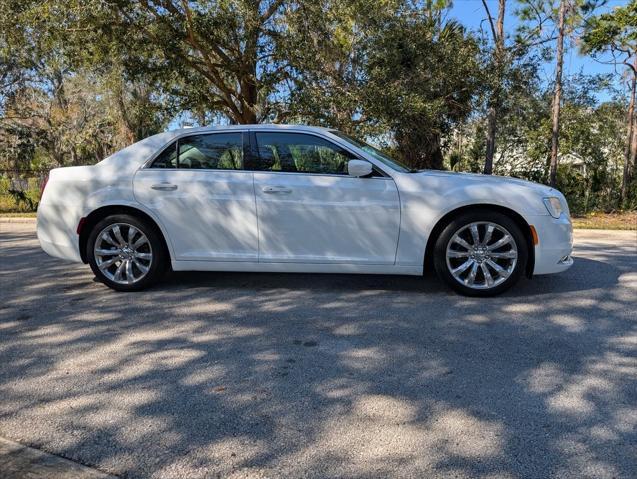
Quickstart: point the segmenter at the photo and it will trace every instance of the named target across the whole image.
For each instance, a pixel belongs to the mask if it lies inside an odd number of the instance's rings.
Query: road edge
[[[22,479],[26,477],[35,477],[42,479],[115,479],[116,477],[65,458],[0,437],[0,467],[3,479]]]
[[[4,217],[0,216],[0,223],[27,223],[36,222],[36,217]]]

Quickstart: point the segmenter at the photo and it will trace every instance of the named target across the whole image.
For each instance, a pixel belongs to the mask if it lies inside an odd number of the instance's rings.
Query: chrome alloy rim
[[[119,284],[133,284],[144,278],[150,269],[153,259],[153,252],[149,241],[145,234],[132,225],[124,223],[116,223],[108,226],[99,233],[94,248],[94,256],[99,270],[109,279]]]
[[[489,289],[497,286],[505,281],[514,271],[518,258],[518,252],[516,243],[510,232],[500,225],[490,222],[474,222],[462,227],[453,234],[446,248],[446,261],[448,269],[456,281],[463,285],[473,289]]]

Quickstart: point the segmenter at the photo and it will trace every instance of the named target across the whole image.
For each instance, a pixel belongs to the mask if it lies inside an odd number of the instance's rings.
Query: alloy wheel
[[[464,225],[453,234],[447,245],[446,252],[446,261],[448,270],[456,281],[469,288],[482,290],[494,288],[507,280],[514,270],[518,260],[518,249],[513,235],[505,228],[498,224],[484,221],[486,222],[474,222]]]
[[[114,223],[103,229],[97,236],[94,247],[94,256],[98,268],[107,278],[116,283],[124,285],[134,284],[144,278],[149,272],[153,259],[153,253],[151,245],[146,235],[139,229],[132,225],[125,223]]]

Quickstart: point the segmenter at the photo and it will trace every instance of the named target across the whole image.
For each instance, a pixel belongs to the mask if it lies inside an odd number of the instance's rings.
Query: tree
[[[556,61],[554,90],[552,108],[552,118],[551,149],[549,182],[552,187],[556,187],[559,140],[560,116],[560,106],[562,90],[562,76],[565,28],[567,5],[568,0],[560,0],[559,12],[557,28],[558,28]]]
[[[11,3],[8,16],[20,12],[20,21],[38,27],[41,36],[46,39],[45,47],[50,50],[54,47],[74,63],[90,64],[92,69],[110,68],[111,58],[123,66],[127,80],[151,86],[154,92],[175,97],[182,109],[194,110],[202,117],[208,112],[221,112],[233,123],[255,123],[268,118],[272,113],[270,100],[287,74],[286,54],[280,50],[280,39],[284,35],[286,15],[296,7],[286,0],[222,0],[218,1],[156,0],[69,0],[62,2],[51,0],[6,0]]]
[[[625,107],[621,102],[607,101],[600,104],[593,92],[599,91],[607,80],[605,76],[593,77],[579,75],[572,78],[564,85],[562,106],[560,114],[560,161],[557,187],[569,197],[569,204],[575,212],[585,212],[594,209],[610,210],[616,207],[621,179],[621,171],[623,139],[620,134]]]
[[[582,39],[582,50],[593,55],[601,62],[624,66],[629,75],[630,99],[626,118],[627,132],[622,181],[620,193],[620,206],[626,200],[633,167],[637,156],[637,133],[635,109],[635,101],[637,82],[637,3],[633,2],[625,7],[617,7],[613,11],[593,17],[587,24]],[[598,58],[603,54],[610,55],[610,59]]]
[[[506,0],[499,0],[497,17],[493,16],[486,0],[482,0],[491,40],[487,42],[488,57],[483,66],[483,87],[486,91],[486,128],[485,132],[486,142],[483,173],[492,174],[498,144],[497,137],[502,117],[507,114],[504,110],[511,90],[517,88],[515,84],[521,72],[528,71],[528,64],[545,60],[544,55],[535,55],[535,47],[541,47],[555,39],[554,33],[546,34],[546,24],[550,23],[553,14],[551,2],[544,0],[518,0],[516,13],[522,21],[508,43],[504,23],[507,6]]]
[[[496,148],[496,137],[498,116],[501,103],[501,94],[503,79],[503,70],[505,66],[505,44],[504,21],[506,5],[506,0],[499,0],[499,4],[497,20],[495,24],[486,0],[482,0],[492,35],[492,39],[494,44],[492,59],[495,74],[490,96],[489,97],[487,110],[486,151],[484,169],[484,174],[491,174],[493,169],[493,160]]]
[[[364,106],[367,113],[387,127],[395,139],[398,153],[404,161],[414,168],[443,168],[443,142],[454,126],[465,120],[473,109],[473,101],[477,91],[478,45],[462,26],[453,21],[443,22],[440,16],[432,16],[426,11],[394,16],[373,40],[368,53]]]
[[[288,33],[285,38],[291,73],[287,79],[289,95],[283,110],[276,118],[294,121],[306,121],[339,129],[348,133],[364,136],[380,132],[374,127],[376,122],[364,111],[363,105],[367,80],[368,54],[372,42],[387,20],[398,13],[400,1],[369,2],[365,0],[323,0],[302,3],[288,17]]]
[[[587,19],[599,3],[603,4],[604,0],[559,0],[556,9],[555,0],[520,0],[522,8],[517,12],[523,24],[518,28],[518,39],[523,33],[526,38],[520,43],[527,49],[538,47],[543,47],[543,56],[547,59],[552,56],[552,52],[546,48],[546,44],[555,40],[556,44],[555,53],[555,75],[553,85],[553,93],[551,121],[551,147],[549,161],[549,183],[555,187],[557,180],[560,126],[560,113],[563,82],[563,67],[564,51],[567,46],[567,41],[586,23]]]
[[[94,28],[79,27],[76,21],[84,18],[91,10],[71,2],[62,9],[50,2],[8,0],[8,8],[0,11],[0,29],[5,33],[0,41],[2,54],[11,60],[14,81],[3,84],[0,93],[3,103],[0,119],[0,135],[3,143],[10,145],[29,143],[29,154],[13,155],[10,150],[0,151],[0,161],[14,169],[30,169],[36,166],[45,167],[93,163],[126,145],[160,131],[166,126],[172,109],[152,90],[154,85],[145,78],[136,82],[129,79],[122,65],[122,54],[118,51],[114,42],[99,42]]]
[[[455,22],[442,20],[446,2],[429,2],[419,5],[407,1],[391,0],[372,2],[361,0],[322,0],[301,5],[288,19],[288,39],[294,47],[289,48],[291,69],[290,84],[289,118],[338,128],[351,133],[383,139],[392,147],[393,152],[414,168],[442,168],[444,141],[453,126],[458,124],[471,112],[477,89],[477,41]]]
[[[272,112],[269,100],[285,77],[287,64],[284,53],[280,51],[280,38],[285,27],[285,17],[292,8],[285,0],[224,0],[217,2],[193,2],[182,0],[115,0],[109,3],[109,12],[99,20],[99,30],[111,40],[121,40],[120,47],[131,53],[131,59],[126,65],[131,70],[149,72],[163,78],[171,91],[183,100],[182,106],[193,108],[192,98],[205,103],[208,111],[222,111],[232,123],[246,124],[259,122],[269,117]],[[150,40],[153,49],[147,48]]]

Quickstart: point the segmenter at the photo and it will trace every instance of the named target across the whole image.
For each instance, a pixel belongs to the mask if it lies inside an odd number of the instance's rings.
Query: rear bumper
[[[51,256],[77,262],[82,262],[79,251],[79,237],[76,232],[77,223],[80,219],[75,217],[78,215],[71,212],[66,208],[49,205],[39,205],[37,217],[37,236],[41,246],[44,251]]]
[[[77,246],[74,246],[62,243],[56,243],[51,241],[40,239],[42,238],[38,237],[41,247],[45,252],[51,256],[71,261],[78,262],[82,262]]]
[[[538,216],[534,216],[527,219],[535,228],[537,232],[539,241],[535,248],[535,261],[534,274],[537,275],[557,273],[564,271],[571,267],[573,263],[572,255],[573,241],[572,224],[569,217],[563,214],[560,218],[556,219],[548,215]]]

